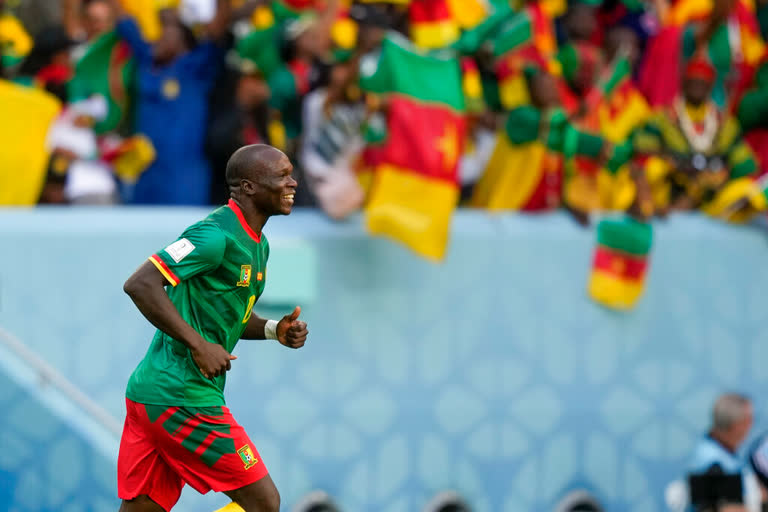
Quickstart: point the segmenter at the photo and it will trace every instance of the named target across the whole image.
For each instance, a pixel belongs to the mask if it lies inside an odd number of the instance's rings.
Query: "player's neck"
[[[256,208],[238,200],[237,198],[232,198],[231,201],[234,202],[239,209],[245,222],[256,235],[260,237],[264,226],[268,220],[269,216],[259,212]]]
[[[246,222],[253,231],[260,236],[263,228],[267,221],[269,217],[255,209],[245,208],[241,205],[240,205]]]

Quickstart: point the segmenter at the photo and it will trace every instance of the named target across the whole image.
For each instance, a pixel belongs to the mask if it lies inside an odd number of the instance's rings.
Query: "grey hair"
[[[747,408],[751,403],[750,398],[745,395],[736,393],[726,393],[719,396],[716,401],[713,408],[712,426],[713,430],[722,431],[727,430],[744,419],[747,412]]]

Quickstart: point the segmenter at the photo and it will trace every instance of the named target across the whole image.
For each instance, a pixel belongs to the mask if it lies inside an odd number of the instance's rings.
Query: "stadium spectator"
[[[308,95],[304,103],[303,114],[304,133],[299,161],[309,181],[309,186],[319,205],[331,218],[341,219],[356,211],[362,206],[364,194],[355,174],[354,165],[363,147],[362,128],[366,115],[366,108],[359,89],[355,83],[357,62],[339,62],[331,69],[329,85],[314,91]]]
[[[731,507],[732,512],[759,510],[761,495],[756,477],[746,464],[744,459],[739,453],[742,443],[747,439],[753,423],[753,406],[751,400],[746,396],[734,393],[727,393],[719,396],[715,402],[712,412],[712,422],[710,430],[695,446],[687,469],[690,474],[742,474],[744,507]]]
[[[468,201],[472,196],[475,187],[483,173],[493,152],[496,142],[496,134],[499,122],[498,116],[493,112],[487,110],[477,115],[469,117],[469,129],[467,147],[459,163],[459,179],[461,187],[461,201]]]
[[[588,211],[571,202],[578,198],[579,190],[573,190],[572,181],[565,180],[565,151],[597,163],[605,161],[606,146],[604,139],[593,133],[581,130],[571,122],[562,107],[556,78],[547,72],[528,67],[525,73],[532,104],[516,108],[509,113],[506,123],[506,138],[500,138],[488,164],[486,172],[476,186],[471,202],[473,206],[494,209],[519,209],[525,211],[548,211],[563,206],[569,210],[581,224],[588,224]]]
[[[613,167],[609,168],[604,165],[597,169],[588,162],[581,161],[579,167],[582,172],[581,180],[589,186],[592,199],[591,209],[626,211],[636,205],[638,179],[642,179],[642,173],[633,172],[634,167],[617,161],[622,158],[628,159],[631,153],[631,147],[628,140],[631,134],[644,125],[651,113],[649,105],[637,88],[633,79],[633,72],[640,51],[637,33],[628,27],[618,26],[606,29],[603,50],[605,64],[599,75],[595,77],[586,96],[582,100],[581,114],[576,118],[579,126],[599,134],[614,147],[611,151],[615,158]]]
[[[12,6],[13,10],[21,21],[22,21],[28,32],[34,34],[38,33],[46,27],[57,23],[62,20],[62,6],[60,1],[54,0],[9,0],[4,2],[9,6]]]
[[[567,37],[570,42],[578,42],[591,41],[599,29],[596,7],[600,5],[600,2],[580,0],[570,5],[563,18],[563,27]]]
[[[103,97],[95,96],[89,99],[73,103],[61,114],[49,131],[48,142],[53,154],[50,167],[49,181],[43,191],[43,197],[49,198],[48,202],[67,202],[81,204],[111,204],[116,202],[116,184],[111,170],[99,157],[98,141],[92,126],[106,116],[107,106]],[[63,190],[58,189],[63,184]]]
[[[763,503],[768,503],[768,433],[763,433],[753,444],[750,449],[748,457],[750,466],[756,477],[760,485],[760,489]]]
[[[35,35],[32,49],[21,64],[15,81],[21,84],[41,88],[51,93],[63,102],[67,101],[67,86],[73,75],[69,52],[72,47],[76,45],[76,41],[71,39],[62,25],[53,25],[45,28]]]
[[[227,71],[217,85],[211,104],[211,113],[206,142],[206,151],[212,165],[213,175],[211,186],[211,201],[216,204],[224,204],[230,195],[224,172],[229,158],[236,150],[245,145],[269,142],[267,131],[268,119],[268,103],[271,93],[269,86],[253,60],[244,55],[233,53]]]
[[[163,20],[161,37],[152,45],[144,39],[135,20],[125,15],[117,2],[113,0],[113,6],[120,16],[117,26],[118,33],[130,46],[136,61],[138,77],[138,96],[136,100],[136,130],[149,137],[156,149],[157,159],[138,179],[129,201],[138,204],[179,204],[202,205],[208,203],[211,178],[209,165],[204,153],[205,132],[208,115],[208,98],[223,60],[223,52],[220,43],[228,31],[230,7],[229,0],[218,0],[216,15],[206,28],[202,41],[198,41],[191,28],[182,24],[177,15],[166,15]]]
[[[102,94],[109,104],[108,116],[96,126],[96,133],[145,134],[155,147],[157,159],[123,198],[140,204],[217,204],[227,189],[217,172],[236,141],[268,141],[297,159],[296,174],[306,174],[317,203],[333,217],[343,217],[362,201],[354,183],[370,167],[377,145],[387,133],[386,93],[366,98],[367,107],[375,106],[359,123],[362,101],[334,91],[332,84],[350,63],[374,64],[383,38],[421,34],[440,55],[455,55],[464,74],[466,135],[458,159],[458,183],[470,205],[540,211],[568,206],[582,219],[595,210],[637,211],[638,181],[649,177],[657,211],[700,208],[729,220],[743,220],[768,206],[762,182],[749,184],[758,174],[755,165],[768,169],[768,129],[764,120],[767,60],[757,21],[767,18],[764,1],[752,12],[746,0],[717,0],[710,6],[695,0],[639,2],[632,0],[527,1],[511,8],[506,2],[412,2],[411,6],[368,2],[238,1],[232,17],[226,0],[190,0],[186,2],[120,2],[116,0],[62,0],[39,17],[60,16],[69,35],[59,27],[40,31],[34,51],[14,15],[31,7],[4,9],[0,21],[3,73],[20,82],[45,88],[65,103]],[[557,100],[546,112],[563,112],[549,119],[560,127],[548,132],[595,135],[587,155],[582,145],[552,139],[542,162],[526,166],[527,172],[505,172],[532,140],[518,138],[527,124],[514,121],[523,112],[542,111],[541,98],[550,95]],[[669,147],[657,136],[660,150],[650,152],[640,144],[631,162],[632,142],[647,142],[661,124],[692,116],[691,124],[719,133],[713,146],[734,144],[725,150],[703,151]],[[344,151],[322,158],[344,155],[345,185],[336,190],[327,177],[318,180],[317,139],[336,129],[344,111],[355,111],[355,121],[344,124]],[[680,78],[678,59],[708,54],[714,79],[698,68],[698,79],[708,83],[717,112],[710,107],[693,108],[690,99],[695,80]],[[228,73],[222,81],[215,81],[224,63],[224,49],[233,39],[241,60],[253,63],[253,70]],[[478,201],[476,184],[482,190],[502,175],[515,191]],[[437,19],[454,35],[435,39],[425,31]],[[757,158],[746,149],[731,113],[738,114]],[[722,171],[692,173],[703,157]],[[668,107],[650,117],[649,103]],[[136,23],[122,15],[121,4],[135,17]],[[78,66],[74,82],[72,72],[67,53]],[[515,135],[494,129],[504,123]],[[158,192],[173,181],[171,192]],[[698,144],[706,133],[693,135]],[[531,69],[544,73],[534,79]],[[26,56],[21,74],[17,65]]]
[[[65,0],[64,5],[64,23],[71,37],[80,41],[89,42],[101,35],[108,32],[114,28],[115,20],[115,14],[110,0]]]
[[[765,175],[768,171],[768,54],[756,71],[751,89],[746,92],[740,101],[737,114],[740,123],[746,134],[746,138],[757,158],[760,168],[760,174]],[[766,9],[766,17],[768,17],[768,9]]]
[[[649,121],[647,125],[634,139],[635,149],[641,154],[654,157],[646,162],[647,173],[654,189],[654,199],[657,209],[688,210],[701,208],[716,216],[722,215],[724,196],[719,195],[729,190],[726,186],[738,179],[749,176],[758,169],[750,148],[743,142],[738,122],[717,106],[710,97],[715,81],[715,70],[706,58],[697,56],[687,63],[684,74],[682,93],[675,101],[672,107],[659,109]]]
[[[0,78],[5,78],[10,76],[10,70],[20,63],[23,59],[31,50],[33,42],[23,24],[9,11],[5,7],[5,0],[0,0]]]
[[[715,74],[715,79],[712,92],[712,99],[718,106],[731,108],[749,86],[755,67],[765,53],[765,44],[760,37],[758,24],[751,6],[741,0],[715,0],[709,17],[702,21],[693,21],[686,26],[682,38],[682,54],[685,59],[701,53],[706,53],[711,60]]]

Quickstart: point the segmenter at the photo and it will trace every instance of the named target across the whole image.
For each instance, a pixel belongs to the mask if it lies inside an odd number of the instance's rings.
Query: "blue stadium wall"
[[[725,226],[703,218],[680,216],[658,224],[647,292],[635,312],[620,315],[591,304],[585,292],[594,240],[593,230],[580,229],[564,216],[522,217],[463,212],[455,217],[452,244],[445,264],[428,264],[394,243],[365,236],[360,219],[334,224],[311,212],[298,211],[290,217],[270,220],[266,232],[272,246],[266,294],[255,310],[275,318],[299,303],[312,331],[309,344],[296,352],[269,342],[241,341],[227,385],[228,404],[257,446],[282,493],[285,511],[305,493],[319,487],[333,494],[347,512],[417,512],[438,490],[458,489],[479,512],[549,511],[567,490],[581,486],[591,490],[613,511],[663,511],[663,486],[680,475],[688,453],[706,427],[712,399],[722,390],[742,390],[756,397],[757,431],[767,426],[764,392],[768,383],[767,309],[768,299],[768,242],[763,228]],[[124,419],[124,386],[147,346],[153,332],[122,291],[122,283],[134,268],[207,212],[193,209],[48,209],[0,211],[0,326],[15,334],[119,420]],[[0,448],[0,510],[45,510],[30,496],[32,486],[23,487],[25,467],[38,467],[34,483],[70,490],[56,510],[114,510],[114,456],[81,428],[67,441],[66,415],[16,405],[21,401],[52,407],[5,365],[0,365],[1,445],[27,443],[17,457]],[[181,511],[210,512],[228,500],[186,490]]]

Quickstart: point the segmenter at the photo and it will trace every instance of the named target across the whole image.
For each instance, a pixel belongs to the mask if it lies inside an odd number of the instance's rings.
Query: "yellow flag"
[[[487,0],[447,0],[451,13],[462,29],[470,29],[478,25],[488,17],[491,8]]]
[[[14,61],[19,61],[25,57],[30,51],[33,45],[33,41],[19,20],[11,15],[0,13],[0,56],[6,57]]]
[[[477,184],[470,202],[471,206],[478,208],[484,208],[492,211],[507,210],[519,210],[525,207],[544,175],[548,163],[547,150],[544,144],[537,140],[523,144],[512,144],[505,132],[499,132],[497,136],[497,143],[483,175]]]
[[[46,138],[49,127],[60,111],[62,105],[55,97],[44,91],[20,86],[4,80],[0,80],[0,111],[5,119],[14,121],[0,124],[0,205],[24,206],[33,205],[37,202],[44,182],[47,165],[50,154],[46,146]]]
[[[161,27],[158,12],[165,8],[174,8],[178,6],[178,1],[168,0],[121,0],[124,9],[127,13],[135,18],[142,32],[143,37],[149,41],[154,41],[159,38],[161,31]]]

